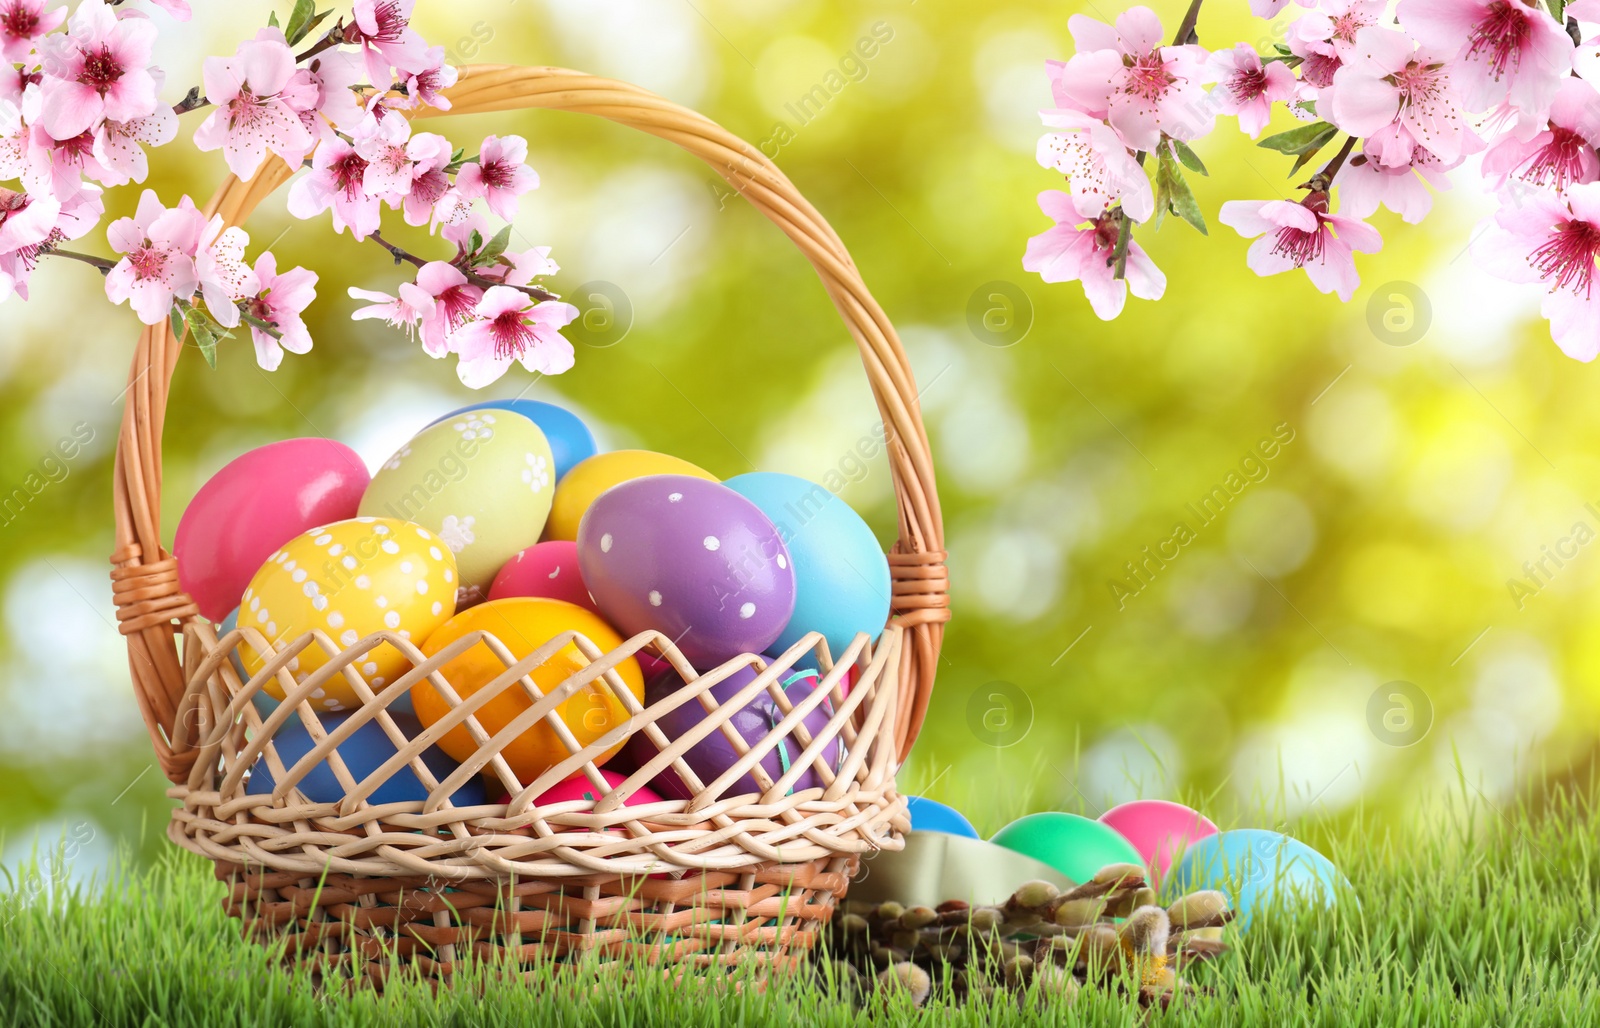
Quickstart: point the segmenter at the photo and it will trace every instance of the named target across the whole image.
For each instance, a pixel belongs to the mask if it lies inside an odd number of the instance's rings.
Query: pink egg
[[[561,600],[581,606],[596,614],[600,614],[583,582],[579,567],[576,541],[550,540],[523,549],[508,561],[495,576],[487,597],[494,600],[510,597],[540,597]]]
[[[211,477],[194,496],[179,521],[173,549],[181,588],[193,598],[203,615],[215,623],[236,606],[255,573],[284,543],[313,527],[354,518],[371,477],[362,459],[349,446],[324,438],[297,438],[269,444],[243,453]]]
[[[1152,873],[1152,884],[1158,886],[1176,858],[1189,846],[1200,839],[1217,834],[1218,827],[1203,815],[1184,805],[1164,800],[1136,800],[1119,805],[1104,813],[1098,820],[1126,838],[1142,856]]]
[[[585,773],[581,772],[559,783],[538,796],[534,801],[535,806],[544,806],[575,801],[588,801],[592,806],[606,793],[597,788]],[[624,801],[624,806],[638,806],[662,801],[661,797],[647,786],[638,789]],[[609,769],[600,769],[600,774],[612,790],[622,784],[628,776]],[[503,792],[494,802],[509,803],[510,795]]]

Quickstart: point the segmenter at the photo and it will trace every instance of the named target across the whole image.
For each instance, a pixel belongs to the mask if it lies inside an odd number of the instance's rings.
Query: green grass
[[[1302,829],[1348,873],[1360,903],[1259,919],[1230,955],[1193,975],[1212,994],[1161,1015],[1146,1015],[1112,992],[1084,991],[1074,1005],[1022,1011],[1015,1002],[988,1007],[912,1009],[901,1000],[858,1009],[819,990],[809,976],[767,991],[672,984],[659,980],[601,984],[568,968],[546,968],[532,984],[509,982],[481,964],[437,996],[416,981],[395,983],[384,994],[323,992],[306,973],[282,970],[268,950],[242,941],[218,903],[222,888],[204,861],[174,852],[155,866],[85,890],[46,886],[31,902],[0,894],[0,1023],[35,1026],[81,1025],[570,1025],[967,1024],[1050,1023],[1216,1025],[1430,1025],[1591,1024],[1600,1021],[1600,821],[1589,802],[1558,792],[1514,809],[1465,801],[1384,829],[1357,817]]]

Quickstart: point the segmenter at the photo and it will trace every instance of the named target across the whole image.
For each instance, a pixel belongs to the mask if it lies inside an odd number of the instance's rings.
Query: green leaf
[[[1187,222],[1204,235],[1209,233],[1198,204],[1177,162],[1168,150],[1164,149],[1159,153],[1156,177],[1156,224],[1158,228],[1168,210]]]
[[[175,304],[170,312],[170,320],[171,328],[174,338],[181,340],[184,334],[185,328],[185,315],[183,309],[179,305]]]
[[[211,327],[211,319],[197,311],[190,311],[188,319],[190,336],[210,367],[215,370],[217,366],[216,354],[217,338]]]
[[[277,28],[281,27],[279,20],[275,11],[269,13],[268,27],[272,27]]]
[[[1548,0],[1548,8],[1552,16],[1558,24],[1564,24],[1564,10],[1566,0]]]
[[[291,45],[296,44],[303,40],[309,31],[316,13],[314,0],[297,0],[289,19],[285,33],[286,39]]]
[[[1198,155],[1185,143],[1179,140],[1173,139],[1171,143],[1179,161],[1187,168],[1203,176],[1208,176],[1208,171]]]
[[[1324,121],[1319,121],[1263,138],[1258,142],[1258,146],[1291,155],[1300,155],[1316,152],[1338,133],[1337,127]]]
[[[482,237],[479,231],[474,229],[469,238],[467,252],[470,256],[478,253],[484,244]]]
[[[474,260],[474,264],[493,264],[505,251],[509,243],[512,227],[508,224],[501,229],[488,243]]]

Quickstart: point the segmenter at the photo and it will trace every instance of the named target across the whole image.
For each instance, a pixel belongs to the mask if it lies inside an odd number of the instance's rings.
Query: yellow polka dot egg
[[[389,632],[418,646],[454,615],[458,573],[452,549],[438,535],[414,523],[390,518],[359,517],[314,528],[291,539],[257,571],[241,600],[239,627],[257,629],[276,646],[285,646],[311,630],[323,632],[337,652],[377,632]],[[396,646],[384,641],[357,659],[352,666],[376,692],[411,668],[412,664]],[[319,710],[338,711],[356,708],[361,704],[343,673],[332,676],[312,693],[311,704]],[[298,685],[329,661],[324,648],[313,641],[285,666]],[[245,644],[239,648],[247,673],[253,676],[266,665],[261,656]],[[275,676],[264,688],[274,699],[285,699],[280,677]]]

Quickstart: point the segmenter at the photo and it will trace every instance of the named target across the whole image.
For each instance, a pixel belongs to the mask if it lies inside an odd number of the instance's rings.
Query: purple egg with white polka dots
[[[760,653],[777,639],[794,611],[796,592],[792,562],[776,526],[755,504],[721,483],[680,475],[655,475],[624,481],[601,494],[584,515],[577,534],[581,575],[602,614],[626,637],[652,628],[670,637],[694,667],[705,670],[743,653]]]

